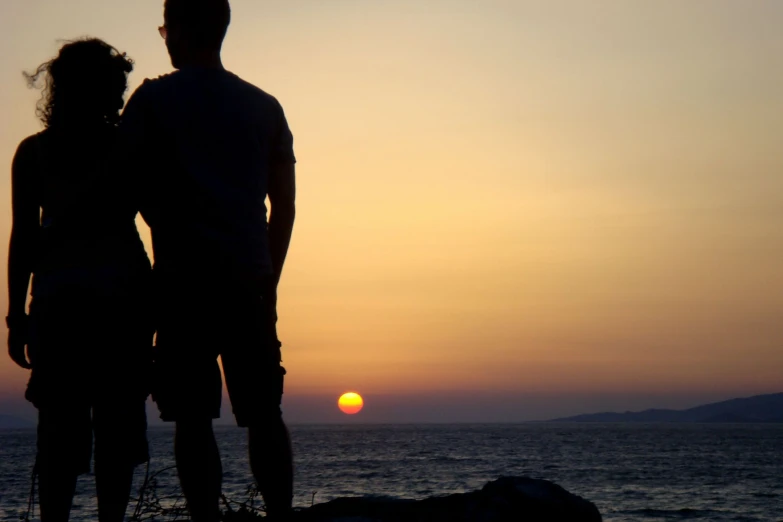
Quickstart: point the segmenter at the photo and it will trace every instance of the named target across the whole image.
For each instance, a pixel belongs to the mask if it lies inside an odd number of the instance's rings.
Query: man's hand
[[[32,365],[28,359],[26,351],[26,346],[28,342],[28,329],[25,323],[18,325],[13,325],[8,332],[8,352],[10,357],[16,364],[25,369],[31,369]]]

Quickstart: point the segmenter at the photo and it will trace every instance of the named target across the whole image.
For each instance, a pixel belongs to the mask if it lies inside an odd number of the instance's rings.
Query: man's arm
[[[273,165],[268,184],[268,195],[271,206],[268,230],[275,289],[279,283],[292,235],[296,211],[295,205],[296,193],[295,167],[296,159],[293,148],[293,136],[288,125],[282,106],[276,101],[278,114],[278,132],[276,141],[273,151]]]
[[[270,248],[275,286],[279,283],[292,235],[296,215],[295,201],[296,195],[295,166],[293,162],[279,163],[273,171],[269,181],[268,194],[271,206],[268,229]]]
[[[25,346],[27,342],[26,305],[29,284],[35,260],[40,223],[40,209],[35,197],[35,152],[33,140],[29,139],[21,143],[13,160],[12,173],[12,210],[13,220],[8,259],[8,297],[9,301],[8,318],[9,333],[8,344],[9,355],[19,366],[29,369],[31,366],[25,355]]]
[[[155,168],[155,154],[150,148],[155,139],[150,135],[153,131],[149,117],[147,95],[148,79],[143,84],[135,91],[128,101],[123,112],[119,127],[115,155],[114,153],[116,175],[120,176],[127,191],[127,196],[132,202],[133,207],[141,213],[146,223],[151,226],[155,216],[150,204],[152,170]]]

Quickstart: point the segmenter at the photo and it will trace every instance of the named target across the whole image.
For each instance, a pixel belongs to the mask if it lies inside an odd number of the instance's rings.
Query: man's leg
[[[227,387],[238,425],[248,428],[250,466],[269,515],[283,519],[292,511],[293,489],[293,461],[290,435],[282,417],[281,407],[286,370],[282,367],[281,346],[276,333],[276,320],[274,291],[266,292],[267,297],[252,293],[232,301],[240,304],[236,327],[232,330],[237,336],[235,340],[224,347],[222,358]]]
[[[278,416],[267,424],[249,427],[249,454],[251,469],[265,503],[268,515],[277,517],[286,515],[291,511],[293,494],[293,462],[290,438],[288,430],[282,418]]]
[[[175,423],[174,453],[181,487],[193,522],[217,522],[220,518],[219,506],[222,484],[222,465],[212,425],[213,419],[219,418],[222,395],[222,379],[218,359],[223,324],[218,313],[222,311],[224,302],[210,291],[179,282],[168,282],[157,287],[157,336],[154,360],[152,396],[159,408],[162,420]]]
[[[216,522],[220,519],[219,502],[222,485],[222,468],[219,453],[212,426],[212,420],[208,419],[182,420],[176,421],[175,446],[175,457],[182,490],[193,522]]]

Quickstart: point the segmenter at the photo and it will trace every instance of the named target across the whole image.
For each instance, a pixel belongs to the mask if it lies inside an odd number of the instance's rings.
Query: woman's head
[[[66,43],[55,58],[40,65],[33,74],[24,74],[30,86],[43,88],[42,97],[38,104],[36,113],[47,128],[51,127],[101,123],[117,124],[124,102],[128,75],[133,69],[133,61],[123,53],[99,39],[84,39]]]

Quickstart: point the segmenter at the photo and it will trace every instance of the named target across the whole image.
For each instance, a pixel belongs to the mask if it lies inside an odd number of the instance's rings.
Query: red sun
[[[356,414],[363,409],[364,402],[362,398],[358,393],[352,392],[348,392],[341,396],[338,401],[338,407],[344,414],[352,415]]]

